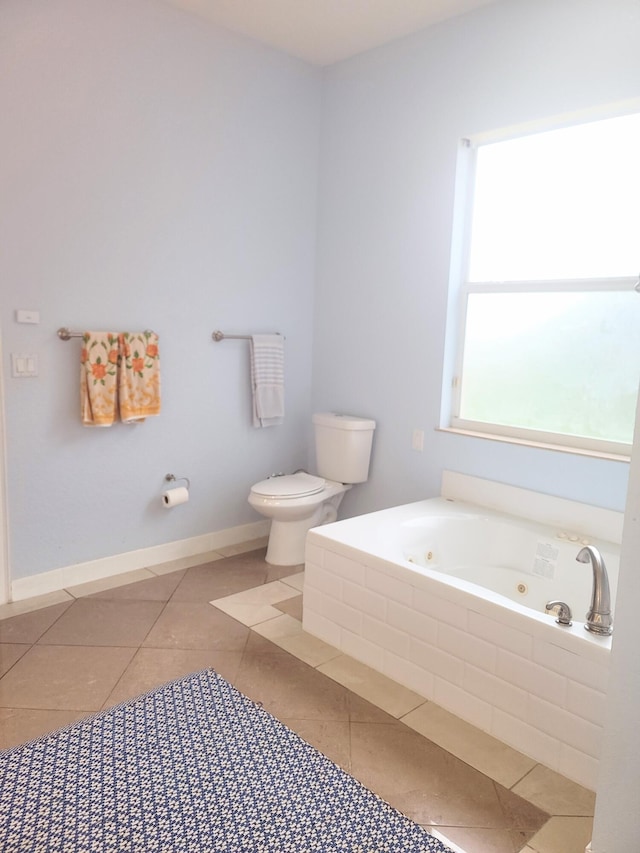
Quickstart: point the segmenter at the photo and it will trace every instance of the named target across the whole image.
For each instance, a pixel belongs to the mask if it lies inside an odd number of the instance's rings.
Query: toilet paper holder
[[[176,477],[173,473],[169,473],[165,475],[165,481],[170,482],[180,481],[182,480],[186,481],[186,488],[190,490],[190,482],[189,478],[185,477]]]

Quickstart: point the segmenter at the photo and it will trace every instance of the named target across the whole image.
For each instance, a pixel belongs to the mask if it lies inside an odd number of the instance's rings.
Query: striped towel
[[[284,343],[281,335],[255,335],[250,338],[251,383],[253,396],[253,426],[257,428],[281,424],[284,417]]]

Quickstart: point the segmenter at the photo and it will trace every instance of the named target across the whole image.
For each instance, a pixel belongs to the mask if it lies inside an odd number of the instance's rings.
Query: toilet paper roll
[[[162,503],[165,508],[170,508],[188,502],[189,498],[189,490],[185,487],[178,487],[165,491],[162,495]]]

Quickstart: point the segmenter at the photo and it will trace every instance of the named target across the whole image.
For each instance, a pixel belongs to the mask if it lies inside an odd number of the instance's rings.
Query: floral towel
[[[119,349],[118,334],[111,332],[84,332],[83,337],[83,347],[81,353],[81,420],[84,425],[104,427],[111,426],[116,419],[117,413],[117,377],[119,358]]]
[[[158,341],[158,337],[154,332],[147,331],[134,333],[126,332],[119,334],[120,360],[118,382],[118,394],[121,420],[126,423],[142,422],[146,417],[158,415],[161,407],[160,390],[160,371]]]
[[[126,423],[136,423],[160,413],[160,383],[158,338],[156,334],[148,331],[136,333],[93,332],[89,331],[83,334],[83,346],[81,354],[81,420],[84,425],[106,427],[112,425],[117,418],[119,408],[121,420]]]

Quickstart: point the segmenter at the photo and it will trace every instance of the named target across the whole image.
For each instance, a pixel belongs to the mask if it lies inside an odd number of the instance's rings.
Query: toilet
[[[339,506],[345,493],[352,485],[367,481],[373,434],[376,425],[374,420],[333,413],[319,413],[312,416],[314,426],[317,476],[301,471],[286,475],[274,475],[252,486],[248,501],[254,509],[272,520],[266,558],[267,563],[280,566],[298,565],[304,563],[306,533],[310,529],[336,520]]]

